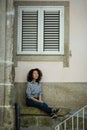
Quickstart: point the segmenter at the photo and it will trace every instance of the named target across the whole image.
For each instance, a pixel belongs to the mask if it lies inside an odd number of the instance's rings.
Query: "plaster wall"
[[[41,69],[43,73],[43,77],[42,82],[87,82],[87,67],[86,69],[87,63],[87,57],[86,59],[87,53],[87,40],[86,36],[87,32],[87,1],[85,0],[69,0],[70,2],[70,41],[69,46],[70,50],[69,67],[63,67],[63,63],[61,62],[50,62],[48,61],[44,62],[38,61],[39,62],[33,61],[34,62],[28,61],[18,61],[17,67],[15,69],[15,82],[26,82],[26,76],[29,70],[33,68],[37,68]],[[19,0],[15,0],[17,1]]]

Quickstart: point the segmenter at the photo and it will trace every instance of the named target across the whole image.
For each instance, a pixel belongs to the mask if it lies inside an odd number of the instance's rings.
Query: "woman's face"
[[[39,75],[37,71],[33,71],[33,79],[36,80],[38,79]]]

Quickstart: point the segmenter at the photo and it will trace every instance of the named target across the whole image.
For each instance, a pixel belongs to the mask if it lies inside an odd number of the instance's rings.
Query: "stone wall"
[[[13,0],[0,0],[0,130],[13,130],[14,128],[14,109],[13,105],[12,94],[14,87],[13,78],[14,80],[13,70],[14,66],[13,59],[13,27],[14,15],[13,4]]]
[[[48,103],[51,106],[58,106],[64,108],[62,107],[74,110],[77,110],[82,107],[86,105],[87,103],[87,90],[86,92],[87,87],[87,83],[42,83],[43,95],[44,101]],[[25,100],[26,96],[25,93],[26,87],[26,83],[15,83],[16,95],[16,101],[20,103],[20,105],[25,105]]]

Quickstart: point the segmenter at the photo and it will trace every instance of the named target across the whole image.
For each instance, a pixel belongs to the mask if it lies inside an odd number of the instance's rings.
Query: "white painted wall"
[[[15,82],[24,82],[26,81],[26,77],[29,70],[33,68],[37,68],[41,69],[43,73],[43,77],[42,81],[45,82],[87,82],[87,0],[69,0],[70,2],[70,48],[72,55],[72,57],[70,57],[70,64],[68,68],[64,68],[62,62],[20,62],[19,60],[18,65],[15,69],[15,74],[16,74],[15,78]],[[15,0],[17,1],[19,0]]]

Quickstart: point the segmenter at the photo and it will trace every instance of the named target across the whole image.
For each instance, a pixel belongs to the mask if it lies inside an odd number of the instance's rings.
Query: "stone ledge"
[[[24,106],[20,107],[20,114],[23,115],[37,115],[37,116],[41,115],[46,116],[47,114],[39,109],[34,107],[31,107]]]
[[[20,115],[23,115],[21,116],[25,115],[29,115],[42,116],[47,116],[47,113],[46,113],[39,109],[34,107],[21,106],[20,109]],[[59,116],[63,116],[67,115],[70,111],[70,109],[66,108],[60,108],[61,110],[56,114]]]

